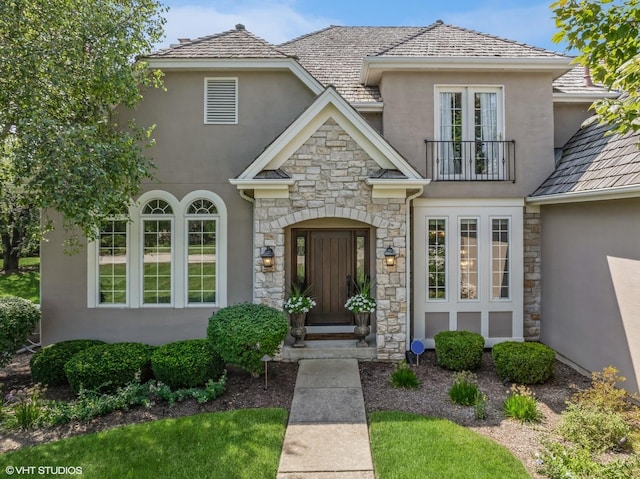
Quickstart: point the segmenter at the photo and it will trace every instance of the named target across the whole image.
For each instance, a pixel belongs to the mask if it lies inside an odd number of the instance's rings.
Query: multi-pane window
[[[446,299],[446,239],[446,219],[429,219],[428,224],[428,286],[428,299]]]
[[[504,148],[503,144],[502,117],[501,107],[502,103],[502,89],[495,87],[439,87],[437,91],[439,110],[437,114],[438,166],[438,174],[445,179],[499,179],[505,173],[501,169],[501,163]]]
[[[172,303],[173,233],[173,212],[171,206],[164,200],[156,199],[147,203],[142,210],[143,246],[143,269],[142,273],[143,279],[143,288],[142,295],[144,304],[168,304]]]
[[[217,279],[217,253],[216,249],[217,239],[217,210],[212,201],[205,199],[198,199],[190,204],[186,213],[187,231],[187,300],[188,304],[211,303],[216,303]]]
[[[98,282],[99,304],[106,305],[123,305],[127,303],[127,262],[128,258],[127,243],[127,221],[123,219],[112,219],[104,222],[99,232],[98,251]]]
[[[509,218],[492,218],[492,225],[491,276],[491,299],[510,299],[510,267],[509,263],[510,243],[509,222]]]
[[[460,299],[474,300],[478,299],[478,219],[461,219],[459,229],[460,235],[459,242],[460,248],[459,255],[459,274],[460,282],[459,295]]]

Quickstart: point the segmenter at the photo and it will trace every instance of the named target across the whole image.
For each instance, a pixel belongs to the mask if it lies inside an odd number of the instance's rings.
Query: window
[[[510,247],[509,218],[492,218],[492,236],[491,259],[491,299],[510,299],[510,268],[509,261]]]
[[[204,124],[238,124],[237,109],[238,105],[237,100],[237,92],[238,78],[224,77],[222,78],[205,78],[205,96],[204,119]]]
[[[439,143],[437,152],[438,166],[437,174],[448,179],[501,179],[505,175],[504,168],[501,162],[504,157],[504,135],[502,107],[502,87],[477,87],[441,86],[436,88],[436,137]]]
[[[446,299],[446,269],[447,265],[446,258],[446,219],[429,219],[428,224],[428,295],[428,299]]]
[[[460,234],[459,253],[460,295],[460,300],[474,300],[478,299],[478,219],[461,219],[459,230]]]
[[[226,206],[219,196],[210,191],[199,190],[187,194],[180,202],[171,194],[161,191],[151,191],[143,194],[129,212],[130,222],[123,218],[115,218],[104,223],[93,246],[88,249],[88,307],[114,306],[121,307],[226,307],[227,290],[226,285],[227,254],[226,237]]]
[[[217,209],[212,201],[205,199],[198,199],[188,206],[186,217],[187,245],[186,255],[187,273],[187,304],[210,303],[216,303],[217,280],[216,255],[217,229]]]
[[[127,221],[123,219],[111,219],[104,222],[99,233],[98,246],[98,302],[102,305],[127,305],[128,250]]]

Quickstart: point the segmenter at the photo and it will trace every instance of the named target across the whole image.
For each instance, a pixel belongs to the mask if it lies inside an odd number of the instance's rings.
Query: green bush
[[[598,407],[592,407],[575,404],[569,404],[567,408],[562,415],[556,431],[563,437],[584,448],[597,452],[602,452],[617,449],[627,440],[631,431],[630,426],[626,423],[622,414],[611,410]]]
[[[525,422],[537,422],[542,419],[542,415],[536,399],[530,389],[525,386],[519,386],[513,385],[510,393],[504,402],[503,407],[506,416]]]
[[[4,297],[0,299],[0,368],[8,364],[17,350],[21,348],[40,320],[41,316],[40,310],[36,305],[29,301],[18,297]]]
[[[480,334],[467,331],[443,331],[435,335],[435,348],[438,364],[443,367],[451,370],[458,371],[472,370],[478,368],[482,359],[482,355],[485,343],[483,338]]]
[[[467,406],[473,406],[480,400],[482,400],[482,394],[476,383],[476,378],[473,373],[466,371],[455,373],[453,384],[449,391],[449,396],[454,403]]]
[[[149,380],[152,376],[150,364],[152,355],[156,347],[144,344],[131,342],[97,345],[81,351],[71,358],[64,366],[65,373],[73,392],[77,393],[82,389],[106,392],[115,391],[118,387],[122,387],[136,378],[139,373],[141,382]]]
[[[244,303],[223,308],[210,318],[207,333],[207,339],[212,350],[218,352],[226,362],[240,366],[255,375],[259,375],[264,368],[262,360],[263,355],[272,356],[276,354],[288,331],[288,319],[283,312],[265,305]]]
[[[406,362],[403,362],[396,367],[391,375],[390,381],[391,385],[395,388],[414,389],[420,387],[420,382],[414,370],[407,366]]]
[[[30,364],[32,378],[34,382],[43,384],[49,386],[55,386],[68,384],[67,378],[64,371],[64,365],[77,353],[90,347],[105,344],[102,340],[84,340],[72,340],[59,342],[48,346],[38,351],[31,357]]]
[[[555,363],[555,352],[547,346],[540,343],[524,342],[505,342],[494,345],[492,354],[499,377],[504,381],[508,381],[521,384],[531,384],[542,383],[548,379],[553,375]]]
[[[159,381],[167,385],[172,389],[197,387],[203,385],[210,379],[216,381],[222,376],[224,369],[224,360],[209,347],[207,339],[194,339],[174,342],[163,345],[155,350],[151,358],[151,365],[155,378]]]

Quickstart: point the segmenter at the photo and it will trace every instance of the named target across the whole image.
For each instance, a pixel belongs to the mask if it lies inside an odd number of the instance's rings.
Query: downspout
[[[256,249],[255,240],[255,207],[252,210],[252,249],[255,254],[255,247]],[[246,190],[242,189],[239,189],[239,194],[243,199],[247,201],[253,205],[255,205],[255,199],[246,194]],[[252,280],[252,302],[256,303],[255,290],[256,274],[254,265],[253,269]]]
[[[406,289],[406,301],[407,305],[406,312],[406,352],[410,349],[411,314],[411,290],[412,286],[410,282],[411,278],[411,214],[410,205],[412,200],[422,195],[424,191],[424,187],[420,185],[418,192],[408,197],[406,201],[406,246],[405,244],[406,252],[406,277],[405,281]]]

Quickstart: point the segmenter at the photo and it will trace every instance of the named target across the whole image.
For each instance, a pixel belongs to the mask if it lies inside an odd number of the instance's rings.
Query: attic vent
[[[237,124],[237,78],[223,77],[225,78],[205,78],[205,101],[204,120],[205,124]]]

